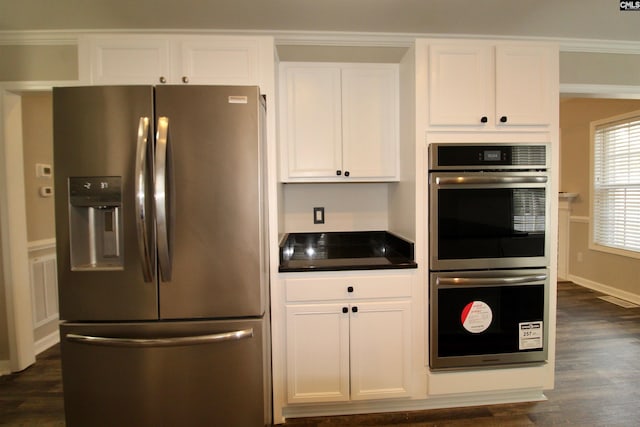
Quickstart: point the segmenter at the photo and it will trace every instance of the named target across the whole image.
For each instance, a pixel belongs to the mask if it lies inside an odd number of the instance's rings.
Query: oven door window
[[[438,258],[443,260],[515,257],[531,257],[544,256],[545,244],[545,188],[466,188],[444,189],[440,188],[438,192],[437,210]]]
[[[441,288],[437,289],[437,349],[438,357],[450,357],[539,351],[543,348],[544,312],[544,284],[531,285],[471,287],[465,286]]]

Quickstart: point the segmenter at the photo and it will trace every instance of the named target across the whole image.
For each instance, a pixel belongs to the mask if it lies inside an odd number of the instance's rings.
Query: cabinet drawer
[[[317,277],[285,279],[286,296],[287,302],[306,301],[357,299],[410,297],[412,276],[408,275],[370,275],[368,276],[336,277]]]

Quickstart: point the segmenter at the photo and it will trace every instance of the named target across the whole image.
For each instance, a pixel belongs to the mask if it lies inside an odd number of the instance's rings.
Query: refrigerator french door
[[[173,86],[123,86],[54,88],[54,168],[56,192],[56,231],[61,327],[61,344],[65,408],[68,425],[164,425],[171,425],[170,420],[184,419],[188,425],[265,425],[270,417],[268,298],[263,140],[264,104],[257,87]]]

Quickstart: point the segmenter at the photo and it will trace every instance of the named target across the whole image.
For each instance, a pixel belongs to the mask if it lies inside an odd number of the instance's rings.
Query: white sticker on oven
[[[543,321],[535,321],[533,322],[525,322],[519,323],[519,350],[525,350],[538,349],[543,347]]]
[[[461,314],[461,321],[464,328],[471,333],[481,333],[488,329],[492,322],[493,314],[489,305],[482,301],[474,301],[467,304],[464,308]]]

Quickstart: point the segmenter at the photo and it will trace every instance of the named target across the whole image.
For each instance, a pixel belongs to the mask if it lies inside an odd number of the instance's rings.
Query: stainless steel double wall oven
[[[429,164],[430,365],[432,369],[442,369],[543,362],[547,358],[549,271],[549,225],[550,185],[548,172],[550,161],[548,144],[472,144],[451,143],[429,145]]]

